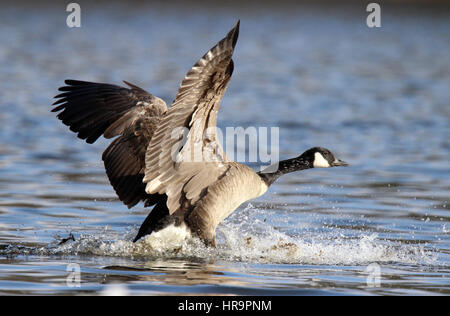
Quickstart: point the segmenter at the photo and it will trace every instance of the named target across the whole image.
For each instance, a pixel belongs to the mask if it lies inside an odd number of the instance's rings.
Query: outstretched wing
[[[224,154],[216,133],[216,123],[219,106],[233,71],[232,55],[238,38],[239,26],[239,21],[230,32],[198,61],[186,75],[180,86],[175,100],[162,119],[151,141],[146,154],[146,168],[144,182],[147,183],[146,190],[147,194],[167,194],[168,198],[167,205],[171,215],[178,210],[182,204],[187,203],[192,206],[200,197],[208,186],[219,178],[226,172],[228,159]]]
[[[129,83],[125,82],[130,88],[126,88],[109,84],[70,80],[65,80],[66,85],[58,89],[64,93],[55,96],[58,100],[53,104],[57,106],[51,111],[58,112],[58,118],[82,139],[85,139],[87,143],[94,143],[102,134],[106,138],[112,138],[118,136],[103,153],[103,158],[107,174],[110,181],[121,201],[129,207],[132,207],[142,200],[148,205],[153,205],[160,199],[160,195],[150,195],[145,192],[145,186],[142,181],[145,168],[145,153],[152,136],[166,108],[165,102],[142,89]]]

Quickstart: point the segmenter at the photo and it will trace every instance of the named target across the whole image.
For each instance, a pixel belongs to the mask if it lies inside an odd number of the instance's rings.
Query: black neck
[[[278,169],[276,165],[272,165],[262,171],[258,172],[258,174],[266,183],[269,186],[274,182],[281,176],[285,174],[297,171],[308,169],[313,167],[309,161],[304,159],[300,156],[295,158],[290,159],[281,161],[278,164]],[[277,171],[272,171],[275,170]]]

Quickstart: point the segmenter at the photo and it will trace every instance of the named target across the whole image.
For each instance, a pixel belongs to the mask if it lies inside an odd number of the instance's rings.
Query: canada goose
[[[229,160],[225,155],[215,133],[216,122],[219,105],[233,71],[232,55],[238,38],[239,20],[234,28],[196,63],[186,75],[170,108],[163,100],[124,80],[129,88],[108,84],[69,80],[65,81],[66,86],[58,88],[62,93],[56,96],[54,112],[59,112],[58,118],[82,139],[92,144],[102,135],[108,139],[116,137],[102,155],[108,177],[120,200],[130,208],[142,201],[148,206],[155,206],[142,224],[134,241],[172,224],[185,226],[208,245],[215,245],[216,227],[241,204],[264,194],[272,183],[283,174],[311,168],[346,166],[346,162],[336,159],[329,150],[319,147],[311,148],[298,157],[280,162],[276,170],[257,172],[242,164]],[[209,158],[191,162],[188,157],[192,148],[200,149],[203,157]],[[174,131],[182,126],[187,132],[184,136]],[[214,132],[204,133],[212,128]]]

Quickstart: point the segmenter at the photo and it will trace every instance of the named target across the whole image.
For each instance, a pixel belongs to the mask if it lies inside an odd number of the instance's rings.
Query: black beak
[[[330,165],[333,167],[343,166],[347,166],[350,165],[346,162],[339,159],[337,159]]]

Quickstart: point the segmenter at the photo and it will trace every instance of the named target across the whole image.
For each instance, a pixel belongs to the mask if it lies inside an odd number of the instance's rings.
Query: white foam
[[[252,220],[252,215],[247,215],[244,210],[242,215],[237,215],[235,219],[222,225],[220,234],[225,240],[225,245],[222,245],[223,256],[231,258],[236,261],[244,261],[268,263],[339,265],[363,265],[374,262],[423,263],[431,264],[436,261],[435,255],[424,250],[424,246],[416,245],[401,245],[379,239],[376,233],[363,234],[354,238],[342,236],[331,236],[326,233],[311,233],[307,236],[290,236],[273,228],[273,226],[259,220]]]
[[[184,226],[177,226],[171,225],[159,231],[146,236],[136,244],[148,247],[155,250],[155,252],[164,253],[179,249],[180,250],[185,246],[190,239],[192,239],[190,231]]]
[[[81,236],[75,241],[51,249],[51,253],[76,254],[88,254],[104,256],[166,258],[210,258],[219,260],[240,262],[327,265],[363,265],[374,262],[392,262],[410,264],[433,264],[437,260],[435,255],[420,245],[406,245],[380,239],[376,233],[368,233],[355,237],[338,236],[322,232],[312,232],[307,236],[291,236],[276,229],[270,224],[257,219],[262,212],[249,205],[246,209],[234,214],[218,228],[218,248],[207,248],[199,239],[192,237],[188,230],[183,227],[172,226],[148,236],[135,243],[130,242],[135,231],[131,231],[125,240],[109,240],[105,237]]]

